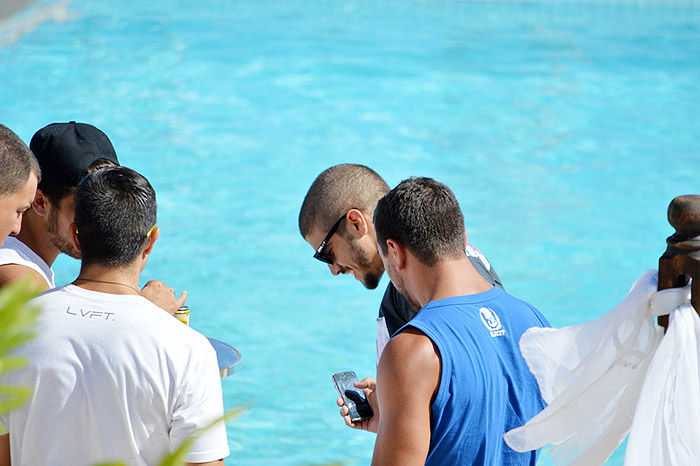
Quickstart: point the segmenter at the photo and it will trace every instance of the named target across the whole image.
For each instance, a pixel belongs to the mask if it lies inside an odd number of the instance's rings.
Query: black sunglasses
[[[333,265],[334,259],[332,255],[324,252],[324,249],[328,242],[332,237],[338,229],[342,221],[347,217],[347,213],[340,217],[331,228],[326,236],[320,244],[313,256],[316,259],[329,265]]]

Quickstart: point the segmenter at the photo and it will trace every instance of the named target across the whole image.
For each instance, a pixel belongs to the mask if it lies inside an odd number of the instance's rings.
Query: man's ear
[[[392,262],[396,270],[404,270],[406,263],[406,250],[404,246],[398,242],[392,239],[387,239],[386,244],[387,246],[386,251],[386,255]]]
[[[32,202],[32,209],[40,216],[45,216],[47,213],[47,205],[49,202],[48,198],[42,191],[42,190],[37,188],[34,199]]]
[[[368,234],[369,228],[368,221],[360,210],[356,209],[350,209],[346,215],[346,229],[350,235],[360,238]]]
[[[144,257],[145,256],[149,255],[152,251],[155,243],[156,241],[159,237],[159,231],[160,233],[159,227],[155,226],[154,226],[148,238],[148,242],[143,252]]]
[[[81,251],[80,246],[78,239],[78,233],[77,226],[74,222],[70,224],[69,229],[73,243],[74,246],[79,253]]]

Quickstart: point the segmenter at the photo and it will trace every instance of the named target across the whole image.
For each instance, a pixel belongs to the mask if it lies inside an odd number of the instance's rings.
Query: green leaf
[[[40,311],[37,307],[28,306],[27,302],[36,295],[37,289],[32,284],[31,279],[27,278],[0,288],[0,374],[5,374],[25,366],[27,362],[26,358],[17,357],[11,354],[21,345],[27,342],[34,336],[33,329]],[[22,405],[31,395],[31,390],[23,387],[0,386],[0,414],[3,414]]]
[[[6,413],[23,405],[32,395],[32,391],[28,388],[24,387],[4,386],[0,386],[0,413]]]
[[[28,362],[28,358],[20,357],[8,356],[0,359],[0,374],[4,374],[25,366]]]

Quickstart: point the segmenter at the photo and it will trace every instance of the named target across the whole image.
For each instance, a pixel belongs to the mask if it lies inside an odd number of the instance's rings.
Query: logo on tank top
[[[484,324],[489,331],[492,337],[496,337],[505,335],[505,331],[502,327],[500,320],[497,314],[491,309],[484,307],[482,307],[479,311],[481,319]]]

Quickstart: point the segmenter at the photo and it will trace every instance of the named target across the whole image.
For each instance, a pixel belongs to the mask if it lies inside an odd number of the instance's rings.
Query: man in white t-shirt
[[[31,140],[30,147],[41,168],[42,177],[31,205],[23,219],[21,231],[15,232],[16,237],[8,237],[0,247],[0,287],[26,276],[31,277],[39,290],[47,290],[55,287],[52,265],[59,254],[63,253],[80,260],[80,253],[73,245],[69,228],[74,218],[73,191],[84,176],[106,166],[120,165],[112,143],[104,132],[92,125],[73,121],[68,123],[53,123],[37,131]],[[149,281],[141,294],[172,313],[186,301],[186,292],[176,299],[174,293],[161,281]]]
[[[30,208],[40,175],[40,170],[36,160],[30,150],[16,134],[5,126],[0,124],[0,181],[0,245],[11,234],[15,235],[20,232],[24,213]]]
[[[31,301],[42,308],[36,337],[17,352],[29,360],[28,366],[0,376],[0,385],[28,386],[34,394],[25,405],[0,417],[9,434],[0,435],[0,465],[26,466],[42,464],[88,466],[103,462],[122,462],[131,466],[155,465],[188,438],[223,415],[222,393],[215,350],[205,337],[177,320],[142,296],[138,287],[139,278],[157,239],[155,191],[144,177],[125,167],[108,167],[86,177],[75,190],[75,223],[71,226],[73,244],[82,254],[81,273],[73,283],[47,292]],[[190,464],[221,465],[229,452],[224,423],[219,422],[196,438],[185,459]]]

